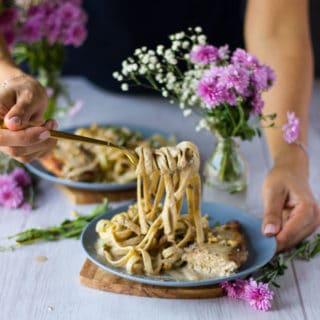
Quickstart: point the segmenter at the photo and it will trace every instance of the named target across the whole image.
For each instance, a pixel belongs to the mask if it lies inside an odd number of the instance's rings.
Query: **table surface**
[[[224,298],[200,300],[173,300],[135,297],[102,292],[79,285],[79,272],[86,257],[78,240],[64,240],[59,242],[43,243],[23,247],[7,252],[0,252],[0,319],[10,320],[49,319],[61,320],[78,319],[141,319],[173,319],[177,320],[200,319],[267,319],[319,319],[320,310],[318,284],[320,280],[320,256],[309,263],[299,261],[293,262],[284,276],[280,278],[281,290],[276,290],[272,311],[266,313],[254,311],[244,302]],[[73,97],[84,101],[84,107],[77,115],[64,121],[61,127],[86,124],[95,122],[139,124],[172,132],[179,138],[195,142],[199,147],[202,159],[206,158],[213,149],[214,143],[212,136],[205,132],[195,133],[194,128],[197,119],[192,116],[185,119],[176,105],[171,105],[162,99],[141,96],[135,97],[111,93],[101,90],[82,78],[68,78],[64,79]],[[0,220],[0,247],[5,242],[4,237],[32,227],[45,227],[59,223],[66,218],[70,218],[71,211],[75,209],[83,213],[89,213],[93,205],[74,205],[54,185],[41,180],[37,197],[37,208],[31,212],[1,209]],[[230,196],[205,187],[203,193],[204,200],[224,202],[244,209],[253,215],[261,217],[263,210],[260,192],[262,183],[270,165],[265,140],[256,138],[252,143],[241,143],[241,149],[249,164],[249,185],[246,192]],[[320,140],[320,82],[315,82],[310,119],[311,123],[310,130],[311,184],[317,199],[320,194],[320,184],[318,180],[320,176],[319,156]],[[42,263],[34,260],[38,256],[45,256],[49,259]],[[120,204],[113,202],[113,207]]]

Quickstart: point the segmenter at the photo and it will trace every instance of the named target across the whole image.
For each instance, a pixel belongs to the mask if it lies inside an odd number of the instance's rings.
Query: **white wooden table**
[[[113,294],[90,289],[79,285],[79,272],[85,259],[85,255],[78,240],[64,240],[63,241],[26,246],[10,252],[0,252],[0,320],[38,320],[53,319],[57,320],[108,319],[130,320],[163,319],[187,320],[192,319],[210,320],[217,319],[298,319],[320,319],[319,289],[320,275],[320,256],[309,263],[295,261],[280,281],[282,288],[276,292],[273,310],[267,313],[253,311],[246,303],[225,298],[202,300],[173,300],[145,298]],[[199,147],[203,160],[213,149],[213,138],[207,132],[195,133],[194,128],[195,118],[184,118],[177,106],[167,104],[164,100],[148,97],[130,97],[104,92],[82,78],[68,78],[67,81],[73,97],[84,100],[84,107],[78,115],[64,122],[64,126],[87,124],[95,121],[140,124],[173,132],[177,137],[194,141]],[[90,212],[92,205],[82,206],[74,206],[56,187],[45,181],[41,181],[37,201],[37,209],[31,212],[19,210],[7,210],[0,207],[0,246],[6,244],[4,237],[32,227],[44,227],[57,224],[68,217],[73,209],[86,213]],[[204,200],[219,200],[245,209],[253,215],[262,216],[261,185],[268,168],[269,162],[264,141],[256,139],[253,143],[242,143],[242,150],[249,163],[249,186],[246,193],[231,196],[215,195],[212,190],[204,188]],[[310,137],[311,171],[311,183],[316,196],[320,196],[320,81],[315,86],[312,105]],[[38,256],[47,256],[48,261],[40,263],[33,259]]]

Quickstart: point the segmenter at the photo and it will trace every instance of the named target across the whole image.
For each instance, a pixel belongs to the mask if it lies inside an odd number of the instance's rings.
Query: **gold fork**
[[[129,160],[134,166],[137,166],[138,162],[138,157],[134,150],[130,149],[120,146],[114,144],[109,141],[106,141],[87,137],[79,135],[64,132],[60,131],[50,130],[49,129],[50,135],[52,138],[60,140],[60,139],[67,140],[76,141],[84,143],[88,143],[98,145],[102,145],[116,150],[120,150]]]

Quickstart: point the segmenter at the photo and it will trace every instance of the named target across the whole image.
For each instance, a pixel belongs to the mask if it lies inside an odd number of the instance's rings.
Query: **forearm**
[[[2,82],[5,80],[15,76],[21,72],[14,62],[9,51],[5,41],[3,37],[0,32],[0,82]]]
[[[307,6],[303,1],[299,0],[300,4],[290,15],[288,19],[281,23],[281,17],[276,15],[269,17],[263,14],[263,18],[259,17],[259,9],[256,7],[250,9],[250,0],[246,18],[245,35],[246,43],[248,51],[258,56],[259,60],[269,65],[275,70],[277,78],[273,88],[263,96],[265,103],[264,114],[277,113],[276,125],[281,126],[287,122],[286,114],[289,111],[295,112],[296,116],[300,118],[300,129],[299,140],[306,146],[308,139],[308,115],[312,86],[312,79],[313,61],[307,14]],[[306,155],[303,150],[295,144],[287,144],[282,137],[282,130],[270,128],[265,130],[265,134],[273,160],[275,163],[288,160],[294,156],[307,171],[308,163]],[[252,6],[256,6],[259,1],[252,1]],[[291,7],[295,7],[296,3],[291,3]]]

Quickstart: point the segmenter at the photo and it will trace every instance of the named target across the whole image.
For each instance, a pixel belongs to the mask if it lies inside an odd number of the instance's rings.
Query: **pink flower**
[[[52,96],[54,93],[54,89],[50,87],[46,88],[46,93],[48,97],[48,98],[52,97]]]
[[[21,187],[17,186],[15,182],[10,185],[11,184],[5,184],[0,187],[0,204],[7,208],[11,208],[14,209],[19,207],[23,200],[23,191]]]
[[[283,133],[283,136],[285,141],[290,144],[294,142],[298,139],[300,128],[300,122],[298,118],[296,117],[294,112],[289,112],[287,113],[288,123],[282,126]]]
[[[252,99],[251,102],[251,104],[253,108],[252,112],[254,115],[258,115],[261,114],[264,106],[264,102],[261,97],[261,94],[255,94]]]
[[[230,49],[229,51],[229,47],[230,46],[227,45],[219,47],[218,52],[218,56],[219,60],[227,60],[229,57]]]
[[[24,187],[31,184],[32,180],[31,181],[31,177],[27,171],[20,167],[16,167],[10,174],[12,177],[20,187]]]
[[[201,97],[206,104],[208,108],[214,108],[225,102],[229,103],[231,105],[236,105],[236,98],[235,94],[229,91],[223,86],[220,85],[218,77],[211,76],[207,74],[199,81],[197,89],[197,95]]]
[[[270,290],[268,284],[261,283],[257,283],[254,279],[250,278],[245,288],[245,298],[248,302],[250,306],[257,310],[267,311],[271,309],[271,301],[273,298],[274,293]]]
[[[24,22],[21,27],[21,39],[24,41],[31,42],[38,41],[42,38],[41,22],[39,19],[35,18],[34,19],[30,19]]]
[[[63,30],[62,31],[62,26],[63,22],[61,18],[56,16],[55,14],[51,14],[47,19],[44,26],[44,32],[46,37],[47,37],[49,44],[53,45],[55,43],[59,40]]]
[[[224,67],[220,67],[223,69],[222,70],[220,77],[220,85],[225,87],[227,91],[228,90],[233,89],[237,93],[242,96],[248,96],[249,94],[248,88],[249,84],[249,76],[247,71],[242,68],[241,67],[230,64],[230,65]]]
[[[82,109],[83,105],[83,101],[79,100],[75,102],[75,103],[68,112],[70,116],[74,116]]]
[[[16,32],[14,28],[5,28],[1,30],[1,31],[6,42],[9,48],[12,49],[13,46],[16,40]]]
[[[231,61],[234,64],[238,64],[242,66],[247,69],[252,70],[256,68],[259,64],[259,62],[257,58],[255,56],[248,53],[244,50],[239,48],[234,51],[232,56]]]
[[[17,183],[11,175],[7,174],[2,174],[0,177],[0,188],[8,186],[12,186],[12,185],[16,186],[17,184]]]
[[[270,290],[268,284],[262,283],[263,282],[257,283],[252,277],[248,280],[243,280],[239,279],[234,281],[228,282],[224,282],[220,284],[225,291],[228,297],[238,299],[244,300],[248,302],[250,306],[257,310],[267,311],[271,309],[271,302],[273,298],[274,293]]]
[[[66,2],[60,6],[57,12],[57,16],[63,21],[69,22],[79,21],[79,18],[82,18],[82,11],[80,7],[70,2]]]
[[[12,27],[15,23],[18,18],[18,11],[15,7],[11,7],[3,10],[0,14],[0,28],[7,27]]]
[[[69,45],[71,44],[77,47],[81,45],[83,43],[87,36],[87,32],[85,28],[82,24],[78,23],[75,23],[71,25],[66,32],[64,42],[65,45]]]
[[[211,45],[198,45],[191,51],[190,55],[190,59],[193,63],[204,64],[208,64],[212,62],[217,60],[219,57],[219,52],[217,48]]]
[[[237,299],[244,299],[246,281],[245,280],[237,279],[237,280],[230,282],[226,281],[226,282],[221,283],[221,286],[225,291],[228,297],[234,298]]]

